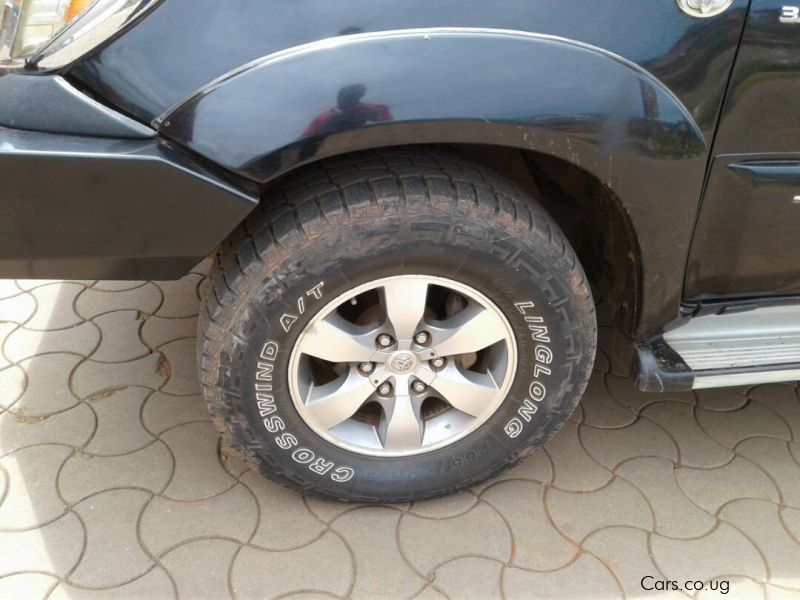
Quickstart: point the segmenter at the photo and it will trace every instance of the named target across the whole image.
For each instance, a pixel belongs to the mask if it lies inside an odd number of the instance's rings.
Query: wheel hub
[[[415,370],[418,364],[418,361],[415,355],[409,351],[399,351],[392,354],[387,362],[389,371],[398,375],[406,375]]]

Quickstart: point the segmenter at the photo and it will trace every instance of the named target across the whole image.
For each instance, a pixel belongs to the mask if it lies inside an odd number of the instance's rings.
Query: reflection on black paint
[[[387,122],[393,120],[389,107],[384,104],[362,102],[362,98],[366,95],[367,89],[364,84],[353,84],[342,87],[338,92],[336,106],[321,113],[314,118],[300,137],[305,138],[340,132],[361,127],[370,123]]]
[[[368,124],[392,121],[393,117],[388,106],[384,104],[361,102],[367,91],[365,84],[351,84],[343,87],[337,92],[336,106],[321,113],[315,117],[302,133],[299,139],[302,143],[299,155],[299,160],[305,160],[314,156],[320,143],[328,135],[362,127]]]

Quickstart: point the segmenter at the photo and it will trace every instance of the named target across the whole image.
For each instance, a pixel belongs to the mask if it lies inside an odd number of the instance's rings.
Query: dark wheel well
[[[614,192],[585,170],[561,159],[535,152],[487,145],[461,145],[453,147],[470,159],[483,163],[509,178],[538,198],[564,232],[581,260],[597,299],[606,302],[611,311],[614,324],[625,334],[630,335],[634,329],[638,320],[641,293],[641,256],[635,230],[620,200]]]
[[[458,144],[446,146],[474,161],[481,163],[510,179],[539,199],[565,234],[576,252],[586,272],[596,298],[608,304],[614,324],[621,333],[630,336],[637,323],[640,307],[642,271],[638,241],[632,224],[620,200],[615,193],[591,174],[575,165],[546,154],[500,146],[473,144]],[[296,171],[292,170],[271,183],[270,188]]]

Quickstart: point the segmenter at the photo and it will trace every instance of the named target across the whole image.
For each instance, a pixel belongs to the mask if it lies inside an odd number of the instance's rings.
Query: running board
[[[637,348],[639,367],[636,383],[642,391],[676,391],[793,381],[800,380],[800,303],[696,316],[668,329],[664,334]]]

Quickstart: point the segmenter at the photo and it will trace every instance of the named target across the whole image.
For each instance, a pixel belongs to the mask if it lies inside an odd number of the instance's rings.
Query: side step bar
[[[742,311],[726,311],[696,316],[670,328],[660,336],[637,348],[639,366],[636,384],[644,391],[682,391],[686,390],[792,381],[800,380],[800,303],[763,307]]]

